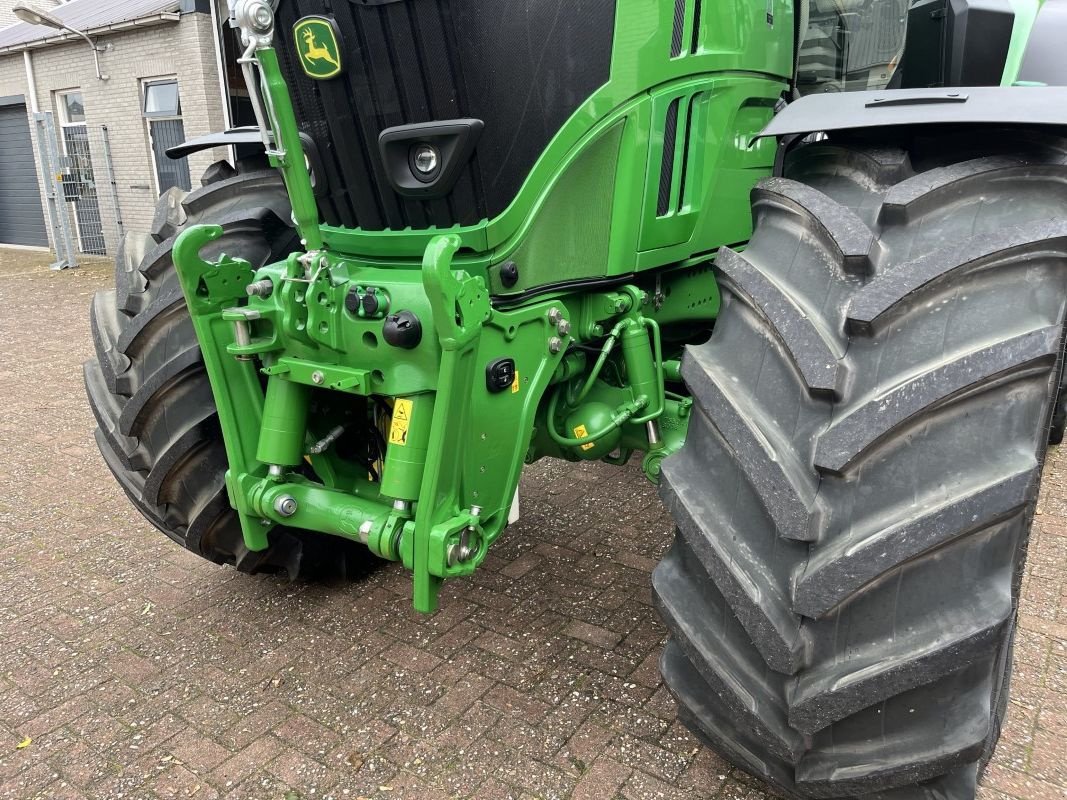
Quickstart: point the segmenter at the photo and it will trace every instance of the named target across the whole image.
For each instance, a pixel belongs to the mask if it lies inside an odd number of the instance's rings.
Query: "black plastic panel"
[[[904,53],[897,74],[901,76],[899,88],[923,88],[944,86],[945,80],[945,19],[947,15],[947,0],[918,0],[908,9],[908,20]]]
[[[1015,19],[1010,0],[920,0],[910,7],[908,14],[908,29],[901,69],[902,78],[901,88],[922,88],[946,86],[995,86],[1000,84],[1005,65]]]
[[[539,155],[577,107],[608,80],[614,27],[615,0],[529,0],[521,5],[490,0],[400,0],[383,4],[348,0],[281,0],[277,13],[279,34],[276,44],[302,130],[314,139],[329,179],[329,193],[319,201],[326,223],[373,230],[471,224],[500,213],[514,198]],[[481,119],[485,125],[474,152],[446,196],[434,199],[405,198],[392,188],[378,148],[378,136],[386,128],[462,118]],[[301,72],[290,32],[295,21],[311,13],[333,16],[342,34],[346,71],[332,80],[314,81]]]
[[[995,86],[1000,84],[1006,63],[1015,17],[1011,0],[949,0],[950,10],[948,36],[951,44],[948,74],[948,86]]]

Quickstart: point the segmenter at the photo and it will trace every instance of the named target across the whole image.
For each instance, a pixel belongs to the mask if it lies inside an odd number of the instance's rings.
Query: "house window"
[[[62,124],[85,124],[85,113],[83,97],[81,91],[69,91],[58,94],[59,100],[60,112]]]
[[[144,97],[144,115],[149,118],[158,117],[181,117],[180,105],[177,80],[172,80],[146,82]]]
[[[175,186],[185,190],[191,190],[190,172],[187,158],[172,160],[166,154],[167,149],[184,142],[185,135],[181,112],[179,88],[177,78],[159,78],[144,81],[142,111],[147,123],[155,170],[157,189],[162,193]]]

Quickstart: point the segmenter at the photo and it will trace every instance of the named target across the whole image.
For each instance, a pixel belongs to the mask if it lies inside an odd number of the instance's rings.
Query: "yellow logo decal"
[[[409,427],[411,420],[413,401],[409,399],[397,399],[394,404],[391,424],[389,434],[389,443],[401,446],[406,446]]]
[[[520,390],[520,375],[518,370],[516,370],[513,381],[511,387],[511,393],[518,393]]]
[[[586,426],[583,424],[573,428],[573,432],[576,438],[581,439],[586,439],[589,435]],[[584,452],[595,447],[595,442],[589,442],[591,443],[581,445],[580,447]]]
[[[339,45],[335,29],[331,20],[320,16],[308,16],[298,21],[293,28],[296,46],[302,68],[306,75],[314,79],[321,80],[332,78],[342,71],[341,49]]]

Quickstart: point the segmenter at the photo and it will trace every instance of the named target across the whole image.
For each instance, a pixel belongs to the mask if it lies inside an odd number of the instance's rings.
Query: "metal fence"
[[[123,235],[123,225],[107,126],[91,126],[83,123],[57,126],[50,112],[33,114],[41,175],[45,176],[44,193],[47,205],[47,222],[57,259],[52,268],[61,269],[78,266],[78,254],[113,255]]]

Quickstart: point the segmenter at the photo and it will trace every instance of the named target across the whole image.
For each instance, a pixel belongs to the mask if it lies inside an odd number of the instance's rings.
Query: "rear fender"
[[[787,105],[756,138],[793,136],[842,130],[927,125],[979,124],[984,125],[1067,126],[1067,87],[978,87],[888,90],[809,95]]]

